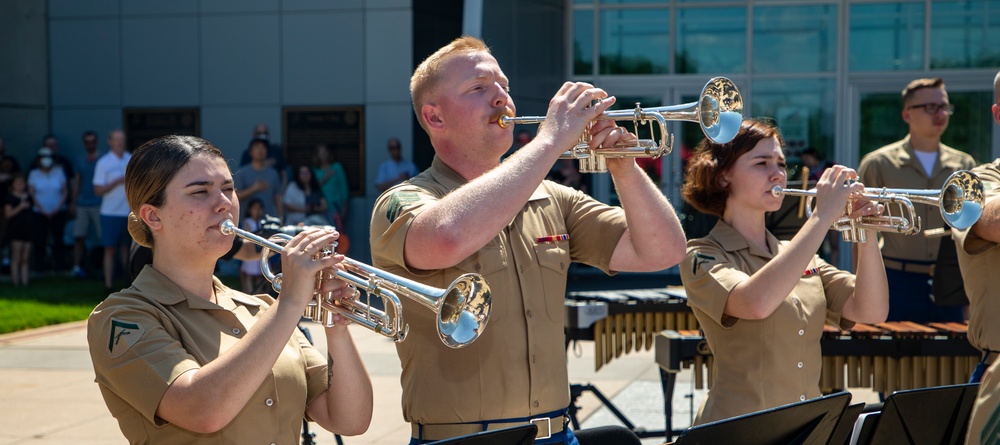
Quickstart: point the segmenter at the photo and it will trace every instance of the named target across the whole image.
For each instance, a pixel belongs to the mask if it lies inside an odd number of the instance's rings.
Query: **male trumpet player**
[[[861,161],[858,171],[860,181],[868,187],[879,187],[917,189],[935,189],[941,187],[948,176],[958,170],[969,170],[976,164],[971,156],[941,143],[941,136],[947,128],[954,106],[950,103],[942,78],[912,80],[902,91],[902,119],[908,124],[909,134],[902,139],[868,154]],[[883,232],[884,244],[882,249],[890,292],[889,321],[907,320],[920,323],[939,321],[962,321],[964,317],[962,306],[940,306],[933,301],[929,281],[933,275],[940,239]],[[917,206],[916,210],[921,219],[924,230],[945,227],[939,211],[931,206]]]
[[[983,358],[973,374],[972,382],[981,380],[979,394],[970,419],[967,444],[996,443],[1000,440],[1000,409],[1000,368],[996,359],[1000,348],[1000,327],[995,320],[1000,308],[1000,280],[995,273],[1000,262],[1000,202],[996,193],[1000,184],[1000,158],[973,170],[983,181],[989,197],[980,219],[970,229],[953,232],[966,292],[970,302],[970,316],[968,332],[970,342],[983,352]],[[991,108],[994,121],[1000,125],[1000,71],[994,79],[994,103]]]
[[[567,427],[569,388],[564,345],[564,298],[568,268],[573,261],[589,264],[611,274],[617,271],[658,271],[676,264],[684,257],[685,236],[670,203],[632,159],[608,159],[608,167],[620,196],[622,207],[607,206],[580,192],[542,179],[560,155],[575,145],[580,135],[589,130],[592,146],[606,146],[635,137],[609,120],[594,120],[615,102],[605,91],[585,83],[565,83],[550,101],[545,123],[530,143],[500,162],[512,142],[513,126],[502,128],[497,123],[499,116],[516,114],[507,79],[488,47],[476,38],[462,36],[423,60],[413,74],[410,87],[414,110],[421,126],[428,133],[436,154],[431,167],[415,177],[386,191],[377,200],[371,222],[371,246],[374,266],[433,286],[444,287],[463,272],[481,273],[492,287],[492,315],[481,338],[463,349],[448,349],[438,340],[433,315],[404,300],[404,311],[411,330],[408,339],[396,345],[402,363],[403,415],[412,426],[412,445],[530,422],[538,425],[537,443],[578,443]]]

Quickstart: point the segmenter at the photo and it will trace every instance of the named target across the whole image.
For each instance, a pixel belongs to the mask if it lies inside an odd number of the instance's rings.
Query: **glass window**
[[[759,73],[786,72],[830,72],[835,70],[837,39],[837,7],[833,5],[817,5],[813,6],[771,6],[754,8],[753,34],[753,71]]]
[[[574,12],[573,21],[573,73],[577,75],[593,75],[594,71],[593,62],[594,35],[593,22],[593,12],[589,10],[580,10]]]
[[[682,74],[732,72],[746,72],[746,49],[745,40],[747,36],[746,23],[747,8],[683,8],[678,10],[677,29],[676,72]]]
[[[902,139],[908,132],[907,124],[902,120],[901,113],[902,101],[899,91],[890,93],[879,93],[861,94],[860,102],[859,160],[869,153],[883,146]]]
[[[761,80],[754,82],[754,96],[750,113],[746,116],[768,119],[772,119],[781,132],[786,144],[786,156],[789,160],[789,167],[795,167],[794,162],[800,152],[808,147],[812,147],[825,156],[834,152],[834,119],[836,112],[833,106],[836,102],[835,94],[836,90],[834,79],[791,79],[789,80]]]
[[[903,4],[868,4],[852,5],[850,9],[850,34],[849,69],[853,71],[896,70],[914,70],[923,68],[925,14],[923,3],[911,3]]]
[[[992,68],[1000,65],[1000,2],[992,1],[932,1],[932,11],[930,49],[930,66],[935,69],[987,67]]]
[[[599,37],[600,53],[599,69],[601,74],[663,74],[669,71],[670,44],[669,27],[669,9],[614,9],[600,11]]]
[[[992,102],[992,91],[983,92],[949,92],[949,101],[955,105],[955,113],[951,116],[947,129],[941,137],[941,143],[972,155],[978,163],[992,161],[991,150],[991,133],[981,129],[992,127],[992,117],[989,112]],[[859,159],[868,153],[905,137],[909,131],[908,125],[903,121],[900,113],[902,104],[899,92],[865,94],[861,96],[860,147]]]

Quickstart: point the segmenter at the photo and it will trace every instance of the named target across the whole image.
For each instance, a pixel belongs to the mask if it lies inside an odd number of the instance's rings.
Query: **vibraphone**
[[[866,386],[885,393],[903,390],[966,383],[980,358],[980,352],[969,344],[966,336],[967,326],[963,323],[932,323],[925,325],[905,321],[880,323],[875,325],[857,324],[850,332],[827,326],[821,340],[823,363],[820,388],[834,390]],[[682,368],[694,367],[696,389],[710,388],[714,377],[711,372],[712,356],[707,343],[697,330],[665,331],[656,338],[656,361],[662,368],[670,372],[678,372]]]
[[[627,290],[579,291],[568,293],[565,304],[566,328],[566,342],[583,340],[595,342],[595,371],[623,354],[652,349],[657,333],[669,329],[697,329],[697,322],[687,304],[686,295],[682,287]],[[568,414],[574,427],[579,428],[576,412],[578,408],[575,401],[584,391],[590,391],[628,428],[641,438],[663,436],[666,431],[655,431],[636,426],[606,397],[595,386],[588,384],[570,384],[571,401]]]
[[[595,370],[599,370],[603,365],[624,354],[653,348],[655,335],[664,330],[692,330],[698,328],[697,321],[687,304],[686,295],[682,287],[626,290],[581,291],[567,293],[566,304],[566,342],[580,340],[595,341]]]
[[[850,332],[826,326],[821,341],[823,363],[819,387],[828,392],[857,387],[868,387],[887,394],[900,390],[931,387],[966,383],[980,358],[980,353],[966,340],[967,325],[963,323],[931,323],[927,326],[909,322],[887,322],[874,325],[857,324]],[[681,431],[672,431],[672,399],[676,374],[683,369],[693,368],[696,389],[711,388],[714,379],[712,353],[706,341],[697,330],[668,330],[655,336],[655,359],[660,367],[665,401],[666,430],[676,435]]]

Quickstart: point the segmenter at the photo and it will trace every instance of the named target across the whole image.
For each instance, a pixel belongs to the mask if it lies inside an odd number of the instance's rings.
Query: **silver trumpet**
[[[316,290],[304,313],[305,317],[329,327],[333,325],[333,314],[339,314],[397,342],[403,341],[408,333],[408,325],[404,323],[402,305],[397,295],[402,295],[433,311],[436,315],[437,332],[442,342],[450,348],[460,348],[475,341],[487,325],[491,309],[491,292],[488,284],[482,276],[477,274],[466,274],[457,278],[445,290],[428,286],[378,269],[346,257],[341,263],[344,269],[334,268],[317,273]],[[220,231],[225,235],[236,235],[262,247],[261,258],[262,273],[277,293],[281,291],[282,275],[272,273],[268,260],[271,252],[280,252],[284,248],[277,242],[285,243],[293,237],[284,233],[275,234],[270,240],[239,228],[228,218],[220,224]],[[351,300],[334,300],[331,294],[320,294],[319,290],[323,280],[331,278],[339,279],[355,286],[366,294],[366,302]],[[379,296],[388,312],[371,307],[371,295]],[[330,244],[316,257],[333,255],[336,244]]]
[[[637,102],[634,110],[621,110],[605,111],[597,120],[632,121],[636,133],[640,125],[648,125],[651,139],[638,139],[634,141],[620,141],[613,146],[593,149],[589,146],[590,139],[589,129],[582,134],[578,143],[574,148],[561,155],[559,159],[575,159],[579,161],[579,172],[584,173],[602,173],[607,171],[606,158],[656,158],[671,153],[673,142],[673,135],[667,131],[667,121],[685,121],[698,122],[706,137],[718,144],[726,144],[738,133],[742,120],[743,101],[740,92],[730,79],[716,76],[703,87],[699,101],[679,105],[643,108]],[[538,124],[544,122],[545,116],[501,116],[496,123],[504,128],[512,124]]]
[[[866,216],[853,219],[848,217],[852,207],[849,201],[844,213],[833,225],[832,230],[840,231],[845,242],[867,242],[864,229],[912,235],[921,232],[921,219],[915,213],[914,203],[938,206],[943,219],[950,227],[960,230],[967,229],[977,222],[982,213],[985,202],[985,195],[983,183],[975,173],[963,169],[950,175],[940,190],[918,189],[865,188],[859,196],[870,201],[881,203],[885,206],[885,216]],[[816,190],[783,189],[778,185],[772,188],[773,196],[793,196],[806,198],[806,214],[811,216],[812,202],[816,195]],[[892,211],[894,207],[898,209],[895,215]]]

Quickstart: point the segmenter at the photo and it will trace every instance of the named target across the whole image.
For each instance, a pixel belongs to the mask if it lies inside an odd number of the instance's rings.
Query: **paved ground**
[[[86,343],[84,322],[75,322],[0,336],[0,444],[23,444],[42,445],[71,443],[85,445],[126,443],[104,404],[94,378]],[[625,355],[595,373],[592,342],[581,342],[569,353],[569,372],[572,383],[592,383],[636,425],[652,430],[662,430],[664,426],[663,400],[658,369],[651,350]],[[354,337],[360,348],[373,381],[375,394],[375,418],[370,429],[361,436],[344,438],[344,444],[396,445],[408,442],[409,428],[402,418],[400,407],[399,364],[392,341],[355,326]],[[690,425],[692,407],[696,410],[705,395],[705,391],[693,391],[691,371],[680,373],[673,402],[675,428]],[[590,393],[586,393],[578,401],[583,428],[621,423]],[[315,437],[318,444],[335,444],[333,434],[322,432]],[[664,443],[663,437],[643,440],[647,445]],[[856,392],[855,400],[863,400],[867,391]],[[323,340],[323,335],[313,335],[314,339]],[[318,329],[310,323],[309,329]],[[317,344],[322,350],[326,344]]]

